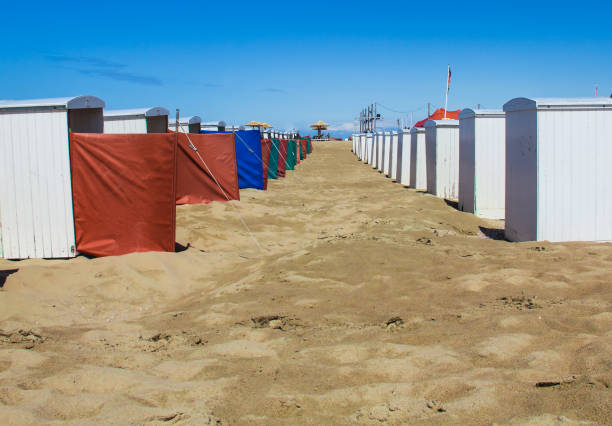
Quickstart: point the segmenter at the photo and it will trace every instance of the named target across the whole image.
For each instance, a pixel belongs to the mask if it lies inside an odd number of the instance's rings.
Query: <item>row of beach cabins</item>
[[[160,107],[113,111],[105,110],[105,102],[95,96],[9,101],[0,101],[0,258],[13,259],[36,258],[69,258],[81,254],[96,257],[147,251],[175,251],[176,205],[240,200],[240,189],[266,190],[270,179],[283,178],[312,152],[312,141],[291,132],[248,130],[241,126],[227,126],[225,122],[202,123],[200,117],[188,117],[171,120],[167,109]]]
[[[434,116],[408,129],[352,135],[353,151],[358,158],[402,185],[458,203],[458,209],[484,218],[505,220],[505,238],[510,241],[612,241],[612,108],[612,98],[593,98],[515,98],[504,104],[501,110],[465,109],[446,113],[447,119],[440,119],[440,109]]]

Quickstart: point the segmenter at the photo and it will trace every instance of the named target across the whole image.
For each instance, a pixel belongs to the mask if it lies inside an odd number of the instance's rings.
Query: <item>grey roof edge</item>
[[[505,112],[516,111],[521,111],[537,109],[566,109],[601,108],[612,108],[612,98],[599,97],[581,98],[530,98],[521,97],[512,99],[504,104],[503,109]]]
[[[105,102],[100,98],[90,95],[79,95],[81,96],[68,97],[52,98],[17,100],[0,100],[0,108],[21,108],[44,107],[64,107],[67,109],[82,109],[105,108]]]
[[[151,107],[149,108],[123,109],[117,110],[108,110],[104,111],[105,118],[108,117],[148,117],[169,115],[169,111],[162,107]]]
[[[458,127],[459,125],[459,121],[454,119],[449,119],[445,120],[428,120],[424,123],[424,127],[426,128],[431,127]]]
[[[460,113],[458,117],[461,121],[461,119],[476,117],[504,117],[505,115],[504,110],[490,109],[478,109],[464,108]]]
[[[197,116],[190,116],[188,117],[179,117],[180,124],[197,124],[202,122],[201,117]],[[173,125],[176,121],[176,119],[174,118],[169,118],[169,123],[173,123]]]

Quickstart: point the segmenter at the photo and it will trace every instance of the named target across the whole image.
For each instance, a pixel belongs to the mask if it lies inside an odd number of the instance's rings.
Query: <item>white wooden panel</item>
[[[378,132],[377,135],[377,145],[376,156],[375,160],[376,160],[375,168],[377,168],[380,172],[382,169],[383,156],[384,144],[384,135],[382,132]]]
[[[417,190],[427,190],[427,177],[425,135],[425,130],[421,128],[415,128],[411,131],[410,168],[410,187],[411,187]]]
[[[384,132],[384,147],[383,154],[382,173],[387,176],[390,176],[391,151],[392,137],[391,132]]]
[[[362,140],[362,136],[360,133],[357,137],[357,155],[360,161],[363,161],[363,150],[362,145],[363,147]]]
[[[105,119],[104,124],[104,133],[119,134],[138,134],[147,133],[147,123],[145,118],[123,119],[113,119],[111,120]]]
[[[476,119],[473,115],[472,117],[460,119],[460,132],[459,155],[460,168],[459,171],[459,195],[458,208],[463,211],[467,212],[474,213],[475,187],[475,164],[476,160],[475,145],[475,131]]]
[[[362,134],[361,137],[361,148],[362,152],[361,157],[362,162],[367,163],[367,136],[364,134]]]
[[[427,191],[439,197],[454,201],[458,201],[459,167],[459,127],[457,122],[456,126],[445,125],[426,127],[426,137]]]
[[[381,132],[379,138],[380,139],[379,146],[377,162],[377,168],[379,172],[382,172],[384,165],[384,161],[385,145],[386,141],[385,134],[384,132]]]
[[[374,168],[376,168],[377,161],[378,143],[378,136],[376,133],[372,134],[372,143],[371,154],[369,164]]]
[[[505,219],[505,117],[491,116],[476,117],[475,126],[475,155],[474,178],[474,213],[480,217],[494,219]]]
[[[383,159],[382,155],[384,150],[384,135],[382,132],[378,132],[380,133],[377,133],[377,141],[376,162],[376,167],[379,172],[382,168],[382,163]]]
[[[52,110],[48,109],[25,112],[11,112],[0,114],[0,222],[2,229],[2,257],[13,259],[34,257],[43,258],[59,258],[70,257],[76,255],[69,158],[68,133],[68,121],[66,111]]]
[[[437,167],[436,169],[438,176],[436,180],[437,184],[437,191],[443,198],[454,201],[458,201],[459,171],[459,129],[458,124],[454,127],[441,127],[437,128],[438,134],[436,138],[437,148]]]
[[[565,110],[553,111],[539,110],[537,114],[537,129],[538,135],[537,154],[538,160],[537,239],[553,241],[612,241],[612,197],[610,197],[610,182],[612,182],[612,169],[609,164],[612,153],[612,110]]]
[[[402,172],[401,165],[402,157],[403,139],[403,135],[401,132],[398,134],[397,149],[396,154],[394,160],[395,165],[391,167],[395,167],[395,178],[394,178],[397,183],[401,183]]]
[[[432,194],[438,196],[436,191],[437,187],[436,182],[436,147],[437,149],[436,142],[437,133],[435,127],[430,127],[425,129],[426,168],[427,184],[426,183],[427,192]]]
[[[505,234],[506,238],[512,241],[528,241],[537,239],[537,111],[526,111],[506,112],[506,195]]]
[[[398,152],[396,164],[397,172],[396,181],[405,186],[410,186],[410,168],[411,146],[411,134],[407,131],[400,131],[398,135]]]
[[[393,132],[391,138],[391,143],[390,166],[390,179],[397,179],[398,169],[398,161],[397,163],[399,144],[399,137],[398,132]]]

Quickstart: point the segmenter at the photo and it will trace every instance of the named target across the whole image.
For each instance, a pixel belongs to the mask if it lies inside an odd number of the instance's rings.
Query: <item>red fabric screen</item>
[[[296,140],[296,165],[301,163],[300,156],[301,146],[301,142],[298,138],[298,140]]]
[[[70,133],[70,153],[75,227],[77,250],[82,253],[95,256],[120,255],[133,252],[156,251],[174,251],[176,211],[175,203],[176,155],[176,146],[174,134],[86,134]]]
[[[262,162],[263,168],[264,186],[264,190],[267,190],[269,165],[270,156],[270,152],[272,147],[271,140],[267,139],[262,139],[261,143],[262,145]]]
[[[179,133],[177,157],[177,177],[176,204],[199,204],[214,201],[227,201],[224,190],[230,200],[240,200],[236,158],[234,135],[230,133],[192,134]],[[197,153],[190,148],[189,139],[197,149]],[[223,191],[219,188],[212,175],[216,178]],[[198,152],[203,159],[205,164],[198,157]]]
[[[288,140],[282,139],[279,143],[279,150],[278,173],[278,177],[286,177],[286,166],[287,158],[288,144]]]

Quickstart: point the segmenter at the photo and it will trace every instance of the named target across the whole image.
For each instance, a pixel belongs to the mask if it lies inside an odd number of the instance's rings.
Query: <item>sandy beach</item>
[[[96,259],[0,261],[0,418],[3,424],[19,425],[64,422],[75,424],[398,424],[612,424],[612,244],[582,243],[511,243],[501,240],[503,222],[478,219],[433,196],[405,188],[358,161],[350,151],[350,142],[315,142],[313,154],[284,179],[269,181],[268,191],[241,190],[241,202],[231,202],[242,215],[263,249],[259,249],[228,202],[177,207],[177,253],[143,253]]]

